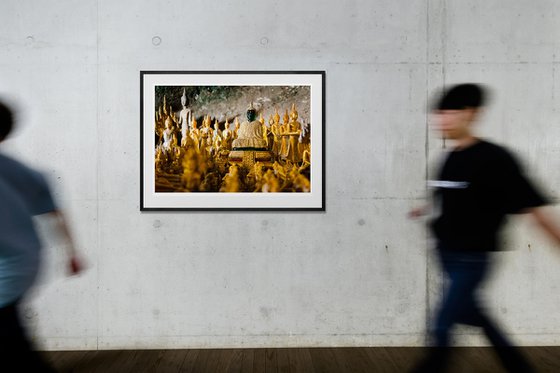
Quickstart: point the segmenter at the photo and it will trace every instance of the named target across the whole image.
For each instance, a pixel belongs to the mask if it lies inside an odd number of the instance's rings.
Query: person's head
[[[444,90],[442,94],[435,101],[432,109],[435,116],[436,127],[446,139],[459,139],[464,137],[470,135],[472,124],[477,118],[481,110],[486,105],[487,91],[483,86],[476,84],[466,83],[452,86]]]
[[[4,141],[11,132],[14,126],[14,114],[12,110],[4,103],[0,101],[0,142]]]

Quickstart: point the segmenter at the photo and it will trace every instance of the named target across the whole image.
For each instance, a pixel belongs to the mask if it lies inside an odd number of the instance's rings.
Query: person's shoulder
[[[42,173],[29,166],[24,163],[5,154],[0,153],[0,174],[9,179],[20,180],[34,180],[42,183],[44,182],[44,178]]]
[[[4,170],[19,170],[23,172],[35,173],[34,172],[36,171],[22,162],[15,159],[5,154],[1,153],[0,154],[0,161],[1,169]]]
[[[510,150],[507,146],[495,143],[484,139],[481,143],[485,159],[492,164],[509,169],[512,167],[516,168],[519,167],[519,161],[512,150]]]
[[[493,154],[497,156],[510,157],[512,156],[512,152],[505,146],[485,139],[481,139],[479,142],[478,146],[479,150],[484,152]]]

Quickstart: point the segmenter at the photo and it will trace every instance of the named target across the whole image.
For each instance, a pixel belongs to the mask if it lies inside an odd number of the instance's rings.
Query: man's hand
[[[422,206],[413,209],[408,212],[407,216],[411,219],[416,219],[421,217],[427,214],[427,208],[426,206]]]
[[[82,260],[75,255],[73,255],[69,258],[68,265],[69,275],[76,275],[80,273],[84,270],[84,266]]]

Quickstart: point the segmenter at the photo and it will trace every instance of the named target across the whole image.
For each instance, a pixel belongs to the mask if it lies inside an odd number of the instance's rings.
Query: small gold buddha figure
[[[165,120],[167,116],[168,115],[164,114],[162,106],[160,105],[158,110],[156,113],[155,132],[156,130],[156,144],[158,144],[162,142],[163,136],[163,132],[165,129]]]
[[[167,117],[165,121],[165,128],[163,132],[163,149],[167,151],[171,149],[176,142],[176,137],[175,139],[174,131],[171,118]]]
[[[159,146],[156,148],[155,159],[155,166],[156,172],[160,172],[163,170],[164,160],[162,148],[163,147]]]
[[[222,132],[219,128],[219,124],[217,119],[216,119],[214,124],[212,142],[212,149],[214,154],[217,154],[221,148],[222,142]]]
[[[268,123],[269,123],[266,136],[267,138],[268,150],[273,151],[275,140],[275,136],[273,131],[274,127],[274,118],[272,114],[271,113]]]
[[[238,137],[238,133],[240,128],[240,124],[237,116],[234,121],[234,125],[233,136],[234,134],[233,138],[236,139]]]
[[[195,149],[189,148],[183,158],[182,164],[183,168],[183,174],[181,179],[186,190],[191,192],[199,190],[202,175],[199,171],[199,157]]]
[[[295,177],[292,182],[294,190],[297,192],[310,192],[311,188],[310,182],[308,178],[301,174],[297,173]]]
[[[302,163],[298,170],[300,172],[302,172],[310,167],[311,163],[311,154],[310,143],[306,143],[308,144],[304,144],[302,155]]]
[[[263,181],[264,173],[264,167],[263,163],[257,161],[254,165],[252,170],[249,175],[254,179],[254,184],[255,186],[254,191],[257,192],[262,190]]]
[[[270,137],[272,144],[269,143],[270,149],[276,158],[280,153],[281,144],[280,127],[280,116],[277,109],[275,109],[275,114],[271,117],[272,121],[270,124],[270,132],[272,136]]]
[[[273,168],[274,174],[279,178],[284,179],[282,180],[286,179],[287,172],[284,166],[283,166],[279,163],[276,161],[275,163],[274,161]]]
[[[280,182],[276,177],[274,174],[274,171],[269,169],[270,170],[267,170],[263,177],[262,192],[265,193],[274,193],[279,192],[281,191]]]
[[[210,115],[206,115],[203,120],[203,124],[202,127],[199,132],[201,133],[199,134],[206,134],[211,136],[212,135],[211,120]]]
[[[222,149],[229,150],[231,150],[233,138],[233,132],[229,127],[230,125],[226,117],[225,128],[222,132],[221,137],[222,135],[222,141],[221,146],[222,144]]]
[[[243,122],[239,128],[237,138],[232,142],[233,150],[266,150],[267,145],[264,139],[262,128],[262,123],[256,120],[256,110],[251,102],[251,104],[247,111],[247,121]]]
[[[298,120],[298,113],[296,109],[295,104],[292,105],[292,110],[290,114],[290,120],[288,124],[288,132],[284,133],[283,136],[288,136],[288,146],[283,155],[283,157],[293,163],[297,163],[301,161],[301,156],[299,146],[299,139],[301,132],[301,124]]]
[[[260,121],[262,125],[263,139],[265,142],[267,149],[269,148],[269,140],[268,142],[269,129],[266,124],[265,120],[262,113],[261,112],[259,119],[259,123]]]
[[[221,137],[221,130],[219,128],[219,123],[217,119],[216,118],[213,128],[213,138],[215,139],[217,137]]]
[[[172,152],[170,154],[171,158],[171,162],[170,169],[173,173],[179,173],[181,170],[182,157],[182,153],[181,148],[177,147],[174,147]]]
[[[199,141],[198,148],[200,153],[207,153],[208,138],[209,139],[211,140],[209,132],[205,131],[204,131],[201,129],[199,136]]]
[[[281,125],[280,123],[279,129],[280,141],[280,147],[279,156],[284,159],[287,157],[289,146],[289,139],[287,135],[289,132],[289,116],[287,108],[286,111],[283,117],[283,121]]]
[[[228,174],[225,175],[223,180],[224,180],[222,187],[219,192],[239,192],[241,189],[241,183],[239,177],[239,173],[237,165],[231,165]]]
[[[196,149],[196,150],[200,149],[198,148],[199,144],[199,131],[197,122],[196,118],[193,117],[189,134],[190,138],[191,138]]]

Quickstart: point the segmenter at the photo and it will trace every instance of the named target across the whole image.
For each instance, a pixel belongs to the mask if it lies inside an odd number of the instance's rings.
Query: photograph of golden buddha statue
[[[147,200],[155,201],[153,207],[172,208],[293,208],[323,208],[322,162],[323,98],[323,74],[265,75],[248,74],[216,75],[162,74],[158,73],[141,75],[142,89],[142,190],[141,209]],[[234,84],[214,84],[217,81],[230,82]],[[268,84],[252,84],[259,79]],[[287,77],[286,84],[279,84]]]
[[[155,152],[154,167],[156,192],[184,193],[189,192],[239,192],[274,193],[279,192],[306,193],[310,191],[311,144],[310,140],[311,124],[309,120],[310,86],[305,86],[155,86],[155,116],[154,120]]]

